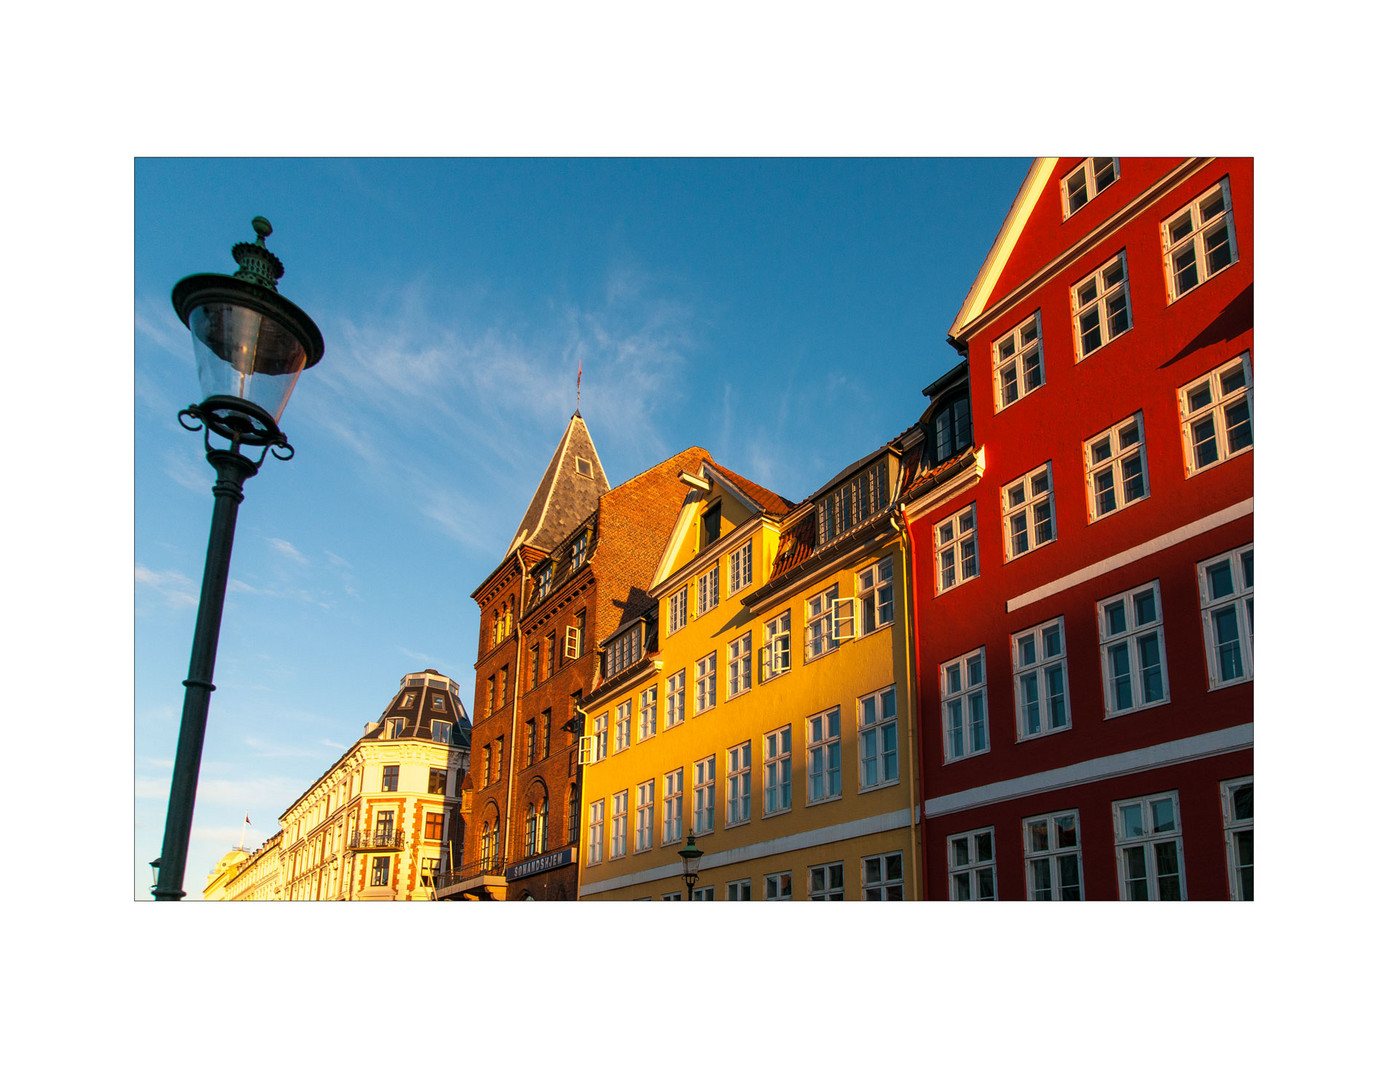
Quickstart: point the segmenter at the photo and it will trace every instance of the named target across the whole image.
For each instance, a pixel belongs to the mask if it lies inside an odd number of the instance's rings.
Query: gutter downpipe
[[[522,618],[525,608],[528,576],[525,570],[524,562],[518,549],[515,555],[520,572],[520,584],[516,609],[514,613],[516,642],[514,669],[514,678],[510,688],[512,696],[510,734],[509,738],[510,752],[508,759],[508,778],[505,815],[506,835],[500,847],[503,865],[510,865],[510,852],[515,764],[517,755],[516,736],[519,701],[522,682]]]
[[[916,576],[912,561],[909,531],[902,506],[897,506],[888,519],[898,532],[901,541],[907,587],[902,590],[907,653],[905,667],[907,686],[906,700],[910,703],[911,721],[906,727],[911,771],[909,784],[911,801],[911,868],[913,885],[918,888],[917,899],[924,900],[926,896],[922,848],[918,836],[918,826],[923,827],[921,811],[924,799],[916,796],[916,778],[920,768],[915,746],[915,737],[919,714],[914,675],[917,662],[912,604]]]

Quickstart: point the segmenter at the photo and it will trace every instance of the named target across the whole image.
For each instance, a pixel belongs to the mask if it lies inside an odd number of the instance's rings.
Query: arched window
[[[540,803],[538,811],[536,854],[543,853],[547,848],[548,822],[548,800],[545,796]]]
[[[579,808],[578,789],[576,784],[571,784],[569,789],[567,813],[568,821],[568,844],[572,846],[578,844],[579,830]]]
[[[527,805],[525,816],[525,855],[530,856],[537,854],[536,844],[537,816],[535,804],[532,802]]]

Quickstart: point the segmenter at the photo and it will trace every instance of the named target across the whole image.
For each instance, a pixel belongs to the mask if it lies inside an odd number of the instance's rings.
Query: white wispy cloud
[[[177,571],[155,571],[141,564],[135,566],[135,580],[138,588],[144,592],[154,594],[173,607],[197,606],[199,589],[187,576]]]
[[[172,452],[165,455],[164,464],[164,474],[180,487],[200,493],[209,493],[216,476],[200,455]]]
[[[302,564],[308,564],[308,559],[289,541],[274,537],[267,537],[267,542],[280,553]]]

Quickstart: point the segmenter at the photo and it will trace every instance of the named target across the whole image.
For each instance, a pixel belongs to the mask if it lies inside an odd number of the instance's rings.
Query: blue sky
[[[303,375],[281,421],[297,452],[291,463],[271,461],[247,485],[238,525],[184,890],[194,896],[249,814],[248,847],[275,832],[277,816],[377,717],[404,673],[430,666],[458,680],[470,708],[479,618],[469,595],[500,559],[573,409],[580,361],[583,415],[614,485],[689,445],[702,445],[735,470],[795,500],[910,424],[925,407],[920,389],[959,360],[943,338],[1028,168],[1028,159],[136,159],[135,180],[135,895],[148,896],[148,861],[158,855],[211,509],[212,471],[175,414],[199,396],[188,337],[167,299],[174,281],[191,272],[232,272],[231,243],[254,238],[249,219],[261,213],[275,226],[267,244],[287,265],[280,290],[316,318],[327,344],[323,362]]]

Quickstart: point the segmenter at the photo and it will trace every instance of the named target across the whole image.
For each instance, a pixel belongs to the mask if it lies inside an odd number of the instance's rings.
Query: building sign
[[[505,878],[509,882],[572,864],[574,857],[574,848],[568,847],[557,851],[547,853],[507,867],[504,872]]]

